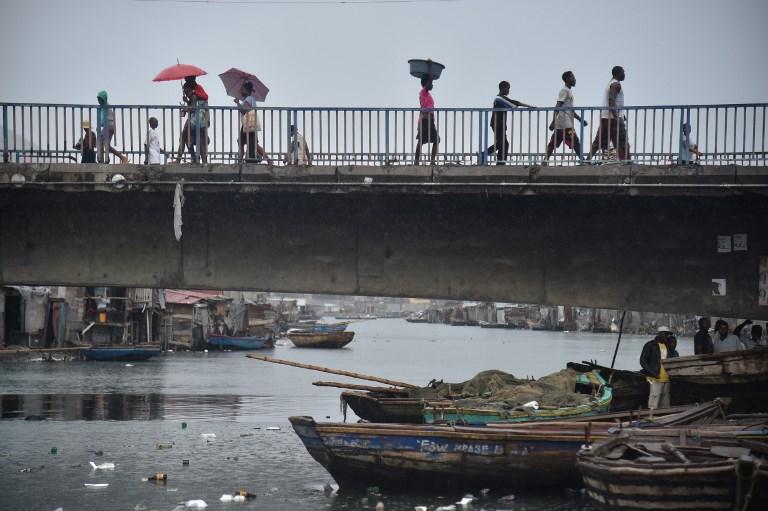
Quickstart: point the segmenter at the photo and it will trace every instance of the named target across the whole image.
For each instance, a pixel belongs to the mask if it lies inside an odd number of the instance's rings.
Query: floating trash
[[[194,500],[190,500],[185,502],[184,504],[187,509],[203,509],[207,507],[208,506],[206,502],[204,500],[200,499],[196,499]]]
[[[58,452],[57,446],[56,448],[55,446],[51,448],[50,451],[51,454],[56,455]]]
[[[202,433],[200,436],[205,439],[212,439],[216,438],[216,434],[212,433]]]
[[[266,428],[267,431],[279,431],[282,429],[278,426],[271,426]]]
[[[96,489],[105,488],[109,486],[109,483],[83,483],[86,488]]]
[[[173,445],[168,443],[160,443],[156,445],[157,450],[170,449],[174,446]]]
[[[90,461],[92,462],[89,462],[93,470],[114,470],[115,468],[115,464],[111,462],[107,462],[99,464],[95,464],[97,463]]]

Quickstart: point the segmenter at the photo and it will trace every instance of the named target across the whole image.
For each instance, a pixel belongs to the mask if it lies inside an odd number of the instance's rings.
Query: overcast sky
[[[199,80],[211,95],[211,104],[231,105],[216,75],[233,66],[256,73],[271,89],[267,106],[417,106],[419,83],[408,74],[408,58],[431,58],[447,66],[433,93],[438,107],[489,107],[501,79],[512,82],[511,97],[540,106],[552,106],[562,85],[560,74],[568,68],[575,71],[578,83],[574,91],[577,105],[598,105],[613,64],[624,65],[628,76],[624,85],[627,105],[763,102],[768,100],[768,71],[766,67],[768,0],[612,0],[531,0],[478,0],[353,3],[271,2],[232,0],[227,4],[211,2],[108,0],[0,0],[3,22],[0,38],[0,102],[94,103],[97,90],[108,89],[112,104],[177,104],[180,98],[179,82],[154,83],[150,80],[163,68],[176,62],[196,64],[210,73]]]

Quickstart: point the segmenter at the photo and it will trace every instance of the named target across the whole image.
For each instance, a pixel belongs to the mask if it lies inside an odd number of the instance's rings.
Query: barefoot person
[[[562,142],[573,149],[580,159],[582,158],[580,141],[574,129],[574,118],[580,121],[586,126],[587,122],[583,120],[572,110],[565,110],[556,112],[555,117],[549,127],[549,129],[554,131],[546,150],[545,161],[549,159],[555,148],[560,147]],[[562,76],[564,86],[559,93],[555,108],[573,108],[574,98],[571,88],[575,86],[576,80],[574,73],[571,71],[565,71]]]
[[[417,135],[417,144],[415,154],[415,164],[419,164],[422,146],[426,144],[432,144],[431,161],[433,165],[436,163],[436,156],[439,142],[439,138],[434,117],[434,101],[430,92],[433,87],[433,80],[431,76],[425,75],[421,80],[422,89],[419,94],[420,108],[419,121]]]
[[[97,100],[99,104],[98,115],[100,132],[99,133],[99,154],[101,159],[101,163],[107,163],[109,158],[103,153],[107,152],[112,154],[119,158],[120,162],[124,164],[128,162],[128,158],[122,153],[110,145],[115,132],[114,112],[110,107],[108,103],[108,96],[107,91],[103,90],[97,93]]]

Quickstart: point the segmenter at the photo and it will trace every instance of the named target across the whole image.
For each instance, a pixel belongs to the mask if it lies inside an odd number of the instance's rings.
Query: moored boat
[[[573,406],[554,407],[520,406],[509,409],[485,407],[467,407],[459,405],[458,402],[431,402],[423,407],[423,414],[424,422],[428,424],[437,423],[458,423],[470,425],[480,425],[497,422],[516,422],[543,421],[557,419],[566,419],[570,417],[581,417],[606,412],[610,409],[612,394],[611,387],[607,385],[598,372],[594,371],[580,375],[580,385],[593,385],[595,395],[586,403]]]
[[[611,509],[644,509],[667,510],[692,509],[731,510],[764,509],[768,499],[768,466],[764,465],[768,458],[768,444],[753,441],[745,442],[716,439],[703,441],[694,446],[682,445],[674,439],[666,439],[662,442],[645,441],[628,435],[624,435],[582,449],[577,456],[577,465],[582,475],[587,493],[594,501]]]
[[[665,359],[664,367],[673,381],[677,380],[702,385],[722,385],[763,383],[768,382],[768,348],[760,347],[748,350],[698,355]]]
[[[288,335],[289,338],[297,348],[327,348],[334,349],[344,347],[352,341],[354,336],[354,332],[348,331],[343,331],[339,332],[289,332]]]
[[[207,342],[210,349],[223,350],[252,350],[265,349],[274,347],[274,342],[271,336],[232,336],[213,334],[209,334]]]
[[[153,357],[161,355],[161,348],[157,345],[146,344],[144,345],[105,345],[93,346],[87,349],[83,350],[83,355],[86,360],[93,361],[145,361]]]
[[[289,417],[294,430],[310,453],[334,478],[341,488],[376,486],[385,488],[420,487],[447,487],[459,491],[481,488],[504,489],[523,489],[536,486],[556,486],[560,488],[580,484],[580,476],[575,464],[577,452],[583,444],[608,438],[615,424],[605,423],[533,422],[492,427],[440,426],[436,425],[316,423],[310,416]],[[647,439],[664,439],[690,436],[693,442],[708,438],[737,438],[741,435],[764,439],[766,433],[761,430],[762,438],[744,431],[743,426],[707,426],[703,427],[668,428],[662,427],[636,430]]]

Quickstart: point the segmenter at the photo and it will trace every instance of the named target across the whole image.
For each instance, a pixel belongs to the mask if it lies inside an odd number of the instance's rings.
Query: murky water
[[[309,455],[287,421],[289,415],[311,415],[317,420],[342,421],[337,389],[311,386],[316,380],[353,381],[341,377],[246,359],[241,353],[172,354],[144,363],[72,362],[0,362],[0,510],[129,510],[140,509],[173,510],[179,502],[203,498],[211,509],[316,510],[371,510],[375,504],[361,500],[364,495],[325,495],[323,486],[334,481]],[[568,361],[594,359],[609,366],[616,340],[614,335],[499,330],[409,323],[401,320],[379,320],[355,323],[356,339],[344,350],[304,350],[279,345],[267,355],[423,384],[434,378],[455,381],[464,380],[485,369],[498,368],[520,376],[541,376],[563,368]],[[476,503],[474,509],[555,510],[592,509],[578,490],[562,488],[542,494],[518,494],[512,504],[497,502],[504,494],[492,492]],[[386,510],[412,510],[416,505],[435,506],[453,504],[468,490],[479,496],[479,488],[457,488],[455,492],[383,494]],[[624,336],[616,366],[634,369],[645,337]],[[245,504],[222,504],[218,497],[242,488],[258,496]],[[160,471],[170,474],[167,484],[159,485],[141,479]],[[89,462],[115,462],[115,470],[91,470]],[[683,339],[678,346],[681,355],[692,354],[692,341]],[[85,483],[109,483],[107,488],[87,489]]]

